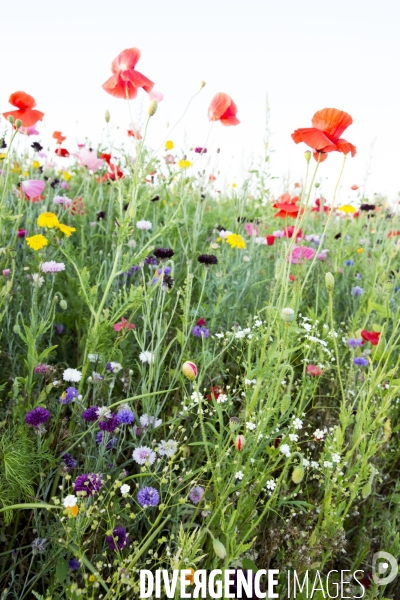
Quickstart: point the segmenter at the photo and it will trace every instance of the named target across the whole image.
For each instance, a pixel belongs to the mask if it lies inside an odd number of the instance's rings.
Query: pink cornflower
[[[63,263],[58,263],[54,261],[50,261],[42,263],[41,268],[42,272],[47,273],[55,273],[60,272],[65,270],[65,264]]]

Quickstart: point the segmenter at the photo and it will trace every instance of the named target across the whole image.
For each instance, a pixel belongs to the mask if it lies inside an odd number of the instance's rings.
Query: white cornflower
[[[246,422],[247,429],[250,431],[254,430],[256,428],[256,424],[255,424],[251,422]]]
[[[127,242],[128,247],[132,249],[136,247],[137,245],[136,241],[133,239],[132,239]]]
[[[120,363],[116,362],[109,362],[108,364],[107,362],[106,369],[109,371],[115,374],[122,370],[122,366]]]
[[[63,377],[64,381],[66,381],[76,383],[80,382],[81,378],[82,378],[82,374],[79,370],[71,368],[67,368],[63,373]]]
[[[290,452],[290,448],[288,444],[283,444],[279,446],[279,451],[284,455],[287,457],[290,457],[291,453]]]
[[[64,498],[63,503],[64,507],[67,508],[71,508],[76,506],[77,504],[78,499],[77,498],[75,495],[68,495]]]
[[[41,269],[43,273],[55,273],[60,272],[65,270],[65,264],[63,263],[58,263],[55,261],[49,261],[41,264]]]
[[[235,479],[237,479],[242,480],[244,476],[244,473],[241,471],[237,471],[235,475]]]
[[[101,362],[102,360],[102,356],[96,353],[90,353],[89,352],[88,357],[89,362],[94,363]]]
[[[100,381],[104,379],[104,377],[100,374],[94,371],[92,373],[92,377],[93,381]]]
[[[274,480],[273,479],[266,481],[266,488],[269,490],[274,490],[276,486],[276,484]]]
[[[124,495],[128,494],[130,490],[130,486],[127,484],[123,484],[122,486],[121,484],[120,491],[122,495]]]
[[[98,419],[110,419],[112,416],[112,414],[109,408],[107,407],[99,407],[98,409],[97,407],[96,414]]]
[[[302,429],[303,425],[303,421],[301,419],[297,418],[295,418],[293,422],[293,427],[298,430]]]
[[[177,451],[178,447],[178,443],[174,440],[169,440],[167,441],[161,440],[160,444],[159,442],[158,452],[160,456],[166,456],[169,458],[173,456]]]
[[[300,437],[296,434],[289,434],[289,437],[290,441],[295,442],[297,442],[299,438]]]
[[[143,351],[139,354],[139,358],[142,363],[146,363],[150,364],[154,362],[154,353],[153,353],[149,351]]]
[[[152,465],[156,459],[156,453],[149,448],[145,446],[136,448],[133,452],[132,456],[135,462],[140,465],[148,464]]]
[[[333,453],[331,458],[333,462],[338,464],[339,462],[340,464],[341,458],[341,457],[339,453]]]
[[[162,424],[162,419],[157,419],[153,416],[150,416],[146,414],[143,414],[140,418],[139,420],[141,425],[144,429],[150,426],[154,429],[158,427]]]
[[[37,273],[34,273],[32,276],[33,285],[34,285],[40,288],[43,284],[45,280],[43,279],[45,278]]]
[[[55,204],[62,205],[66,207],[68,207],[72,204],[72,200],[66,196],[65,195],[63,196],[56,195],[55,197],[54,195],[53,201]]]
[[[141,230],[150,230],[152,227],[152,223],[149,221],[145,220],[141,220],[136,223],[136,227]]]

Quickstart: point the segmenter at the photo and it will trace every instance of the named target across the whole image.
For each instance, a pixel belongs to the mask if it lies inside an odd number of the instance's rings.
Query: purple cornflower
[[[197,505],[201,500],[205,491],[203,487],[199,486],[195,486],[190,492],[189,494],[189,498],[193,504]]]
[[[80,567],[80,562],[78,559],[74,558],[68,560],[69,570],[71,571],[75,571],[79,569]]]
[[[106,445],[106,450],[109,450],[117,445],[117,438],[113,436],[108,441]],[[98,431],[95,437],[96,444],[100,445],[103,441],[104,434],[103,431]]]
[[[158,262],[155,256],[150,255],[145,258],[144,262],[146,265],[153,266],[157,265]]]
[[[369,365],[369,363],[367,359],[363,357],[356,357],[352,360],[355,365],[365,367]]]
[[[72,387],[68,387],[66,391],[59,397],[59,402],[63,404],[67,404],[71,402],[71,401],[79,396],[79,392],[76,388],[71,386]]]
[[[112,535],[106,537],[106,541],[110,549],[114,551],[121,550],[127,545],[128,541],[128,535],[126,531],[123,527],[120,526],[113,529]]]
[[[156,506],[159,504],[160,498],[159,494],[157,490],[151,487],[145,487],[138,491],[137,500],[140,505],[144,508],[151,506]]]
[[[203,326],[196,325],[192,328],[191,332],[193,336],[200,337],[206,339],[208,338],[210,333],[209,329]]]
[[[132,412],[130,408],[126,407],[120,409],[117,413],[116,417],[119,424],[127,424],[127,425],[131,424],[135,421],[135,417],[133,412]]]
[[[170,258],[174,255],[174,251],[170,248],[155,248],[153,251],[154,256],[162,260],[166,260]]]
[[[358,347],[363,345],[364,341],[360,338],[361,339],[350,338],[347,342],[348,345],[353,348]]]
[[[47,540],[46,538],[43,539],[37,538],[32,542],[31,546],[32,548],[32,552],[34,555],[44,553],[45,551],[45,547]]]
[[[61,324],[54,324],[54,328],[55,328],[57,334],[62,334],[64,330],[64,326]]]
[[[204,264],[207,268],[210,265],[214,265],[218,264],[218,261],[217,256],[213,255],[203,254],[201,254],[197,259],[200,264]]]
[[[85,421],[88,422],[96,421],[98,417],[97,413],[99,409],[98,408],[97,406],[93,406],[95,407],[91,407],[84,410],[83,415],[82,415]]]
[[[359,286],[354,286],[351,291],[351,295],[356,296],[361,296],[364,292],[363,288],[362,288]]]
[[[50,412],[46,409],[40,406],[38,406],[32,410],[27,413],[25,419],[26,423],[30,426],[37,427],[42,424],[46,423],[50,416]]]
[[[103,483],[102,479],[98,475],[91,473],[93,474],[83,474],[77,477],[74,483],[74,490],[75,494],[80,493],[81,496],[92,496],[96,494],[100,489]]]
[[[117,428],[119,423],[118,424],[117,416],[113,413],[112,416],[103,421],[99,421],[99,428],[103,431],[112,432]]]
[[[43,374],[45,375],[50,373],[51,369],[52,368],[48,365],[43,363],[39,363],[34,369],[34,372],[37,374]]]
[[[75,468],[77,465],[77,461],[71,457],[69,453],[65,453],[61,457],[67,467],[71,469]]]

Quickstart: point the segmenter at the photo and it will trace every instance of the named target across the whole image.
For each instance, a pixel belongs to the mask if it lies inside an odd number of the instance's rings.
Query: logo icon
[[[372,574],[374,583],[381,586],[390,584],[397,576],[399,569],[398,563],[394,556],[387,552],[383,551],[380,551],[374,554],[372,564]]]

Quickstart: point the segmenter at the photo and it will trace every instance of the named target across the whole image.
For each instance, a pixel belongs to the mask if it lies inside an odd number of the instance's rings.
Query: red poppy
[[[388,239],[389,238],[393,237],[398,236],[400,235],[400,231],[390,231],[387,235]]]
[[[59,131],[55,131],[54,133],[53,131],[53,138],[56,139],[58,144],[62,144],[62,142],[66,140],[66,137],[62,135],[63,134]]]
[[[106,153],[102,153],[100,157],[102,159],[108,164],[110,164],[111,158],[111,154]]]
[[[359,189],[359,185],[358,187],[355,183],[354,185],[352,185],[350,189],[352,190],[356,190]]]
[[[306,370],[307,373],[313,376],[318,376],[322,375],[323,371],[315,365],[312,364],[308,364],[310,365],[307,365]]]
[[[361,332],[361,336],[363,340],[368,341],[374,346],[378,345],[380,336],[380,332],[369,332],[366,330],[362,330]]]
[[[116,332],[120,332],[122,330],[131,330],[135,328],[135,325],[131,323],[126,319],[122,317],[121,321],[113,325],[113,327]]]
[[[292,274],[289,275],[289,279],[292,283],[293,282],[296,280],[296,277]]]
[[[133,127],[131,127],[131,128],[127,130],[127,133],[128,137],[133,137],[138,140],[141,140],[142,138],[141,134],[133,129]]]
[[[314,159],[318,162],[320,163],[324,162],[327,158],[328,156],[327,152],[318,151],[314,151],[313,154]]]
[[[300,212],[301,215],[304,209],[303,209],[296,204],[299,199],[298,195],[291,198],[289,193],[284,193],[280,198],[280,202],[273,203],[273,207],[279,209],[279,212],[274,215],[275,218],[285,218],[289,217],[296,218]]]
[[[315,206],[311,208],[311,212],[321,212],[321,202],[320,198],[319,198],[315,200]],[[324,202],[323,209],[323,213],[328,212],[330,211],[330,207]]]
[[[296,227],[292,225],[288,227],[287,227],[283,230],[286,238],[292,238],[294,234],[295,228]],[[303,233],[301,229],[298,229],[296,235],[296,240],[297,240],[302,237]]]
[[[60,157],[67,157],[69,156],[69,152],[67,149],[63,148],[58,148],[55,150],[55,154]]]
[[[356,153],[356,147],[339,136],[351,125],[353,121],[350,115],[343,111],[332,108],[326,108],[315,113],[312,119],[312,128],[302,128],[298,129],[291,135],[296,144],[303,142],[310,147],[319,153],[328,153],[333,151],[337,151],[346,154],[350,153],[354,157]],[[319,157],[321,162],[322,156]]]
[[[112,63],[111,68],[113,74],[102,86],[105,91],[117,98],[132,99],[136,97],[139,88],[143,88],[148,94],[153,89],[154,83],[135,69],[135,67],[141,55],[140,50],[136,48],[131,48],[123,51],[116,57]]]
[[[210,390],[211,393],[206,395],[206,398],[211,401],[212,400],[218,400],[219,396],[222,394],[224,394],[224,389],[219,386],[212,386],[211,385]]]
[[[267,235],[266,237],[266,241],[268,246],[272,246],[274,244],[275,240],[275,236],[273,235]]]
[[[214,175],[210,174],[209,177],[209,181],[215,181],[216,179],[216,177]]]
[[[36,102],[33,97],[21,91],[18,91],[10,95],[9,102],[10,104],[18,108],[18,110],[2,113],[6,120],[9,116],[13,116],[15,120],[20,119],[23,127],[30,127],[36,124],[40,120],[42,120],[44,113],[37,110],[33,110],[36,105]]]
[[[295,183],[294,184],[295,189],[296,188],[300,188],[301,186],[301,184],[297,182]]]
[[[213,98],[208,109],[208,116],[210,121],[220,121],[225,126],[232,126],[237,125],[241,122],[236,118],[237,111],[237,107],[230,96],[224,93],[218,92]]]

